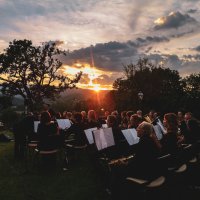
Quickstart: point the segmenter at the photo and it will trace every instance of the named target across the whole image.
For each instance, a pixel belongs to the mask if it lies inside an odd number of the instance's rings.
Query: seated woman
[[[137,128],[137,133],[140,140],[138,144],[136,144],[135,155],[132,161],[127,166],[127,162],[115,167],[112,171],[111,182],[111,189],[114,199],[119,199],[119,196],[123,194],[124,198],[121,197],[120,199],[129,199],[126,195],[130,196],[129,195],[129,191],[128,186],[126,189],[126,183],[125,178],[128,177],[132,177],[146,180],[150,180],[158,177],[159,175],[159,169],[158,171],[159,166],[157,160],[157,158],[159,154],[159,149],[151,136],[153,132],[153,128],[151,124],[147,122],[142,122]],[[131,191],[137,192],[137,187],[134,191],[135,186],[131,184]]]
[[[66,130],[65,137],[68,138],[72,134],[74,134],[74,139],[75,139],[73,143],[73,145],[78,146],[84,146],[86,143],[86,137],[84,132],[85,126],[82,120],[82,114],[78,112],[73,114],[73,119],[74,123]]]
[[[122,133],[120,128],[119,128],[116,116],[113,115],[109,115],[107,118],[107,124],[108,128],[112,128],[114,139],[116,144],[118,144],[125,140],[125,139]]]
[[[109,115],[107,118],[107,124],[108,128],[112,128],[114,140],[115,141],[115,145],[112,152],[110,157],[119,157],[121,155],[127,154],[126,153],[128,146],[124,136],[123,135],[121,129],[119,128],[116,116],[112,115]]]
[[[169,154],[176,155],[178,152],[179,147],[178,145],[180,142],[181,138],[178,137],[178,124],[177,115],[173,113],[168,113],[164,115],[164,118],[163,123],[166,128],[167,132],[161,140],[162,148],[162,153],[166,154],[171,153]]]
[[[96,112],[93,110],[89,110],[88,113],[88,120],[86,124],[85,125],[85,129],[93,128],[96,127],[100,128],[101,126],[101,125],[98,121]]]
[[[133,163],[129,167],[129,174],[131,170],[131,174],[135,177],[147,179],[152,178],[154,177],[157,171],[156,169],[157,167],[157,162],[156,160],[160,152],[160,150],[152,137],[153,131],[153,127],[150,123],[146,122],[142,122],[137,128],[137,134],[140,139],[138,144],[136,146],[135,151],[135,155]]]
[[[57,148],[60,144],[59,131],[58,124],[55,122],[51,121],[51,116],[49,112],[47,111],[41,113],[40,123],[39,123],[37,132],[39,140],[39,149],[45,150],[49,150]]]
[[[142,118],[136,114],[133,114],[130,118],[130,124],[129,122],[128,128],[135,128],[135,130],[142,121]]]

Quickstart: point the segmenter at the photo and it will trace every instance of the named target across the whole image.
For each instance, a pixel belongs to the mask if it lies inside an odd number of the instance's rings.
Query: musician
[[[133,114],[130,118],[130,122],[128,128],[135,128],[136,129],[141,122],[142,124],[142,118],[136,114]]]
[[[126,112],[128,111],[122,111],[121,114],[121,123],[120,127],[123,129],[129,128],[128,127],[128,119],[126,117]]]
[[[101,126],[102,125],[98,122],[97,113],[93,110],[89,110],[88,113],[88,121],[86,125],[85,129],[97,127],[100,128]]]
[[[49,150],[57,148],[60,145],[59,137],[55,137],[59,135],[59,130],[57,122],[51,121],[51,116],[49,112],[45,111],[41,113],[40,123],[39,123],[37,132],[39,140],[39,149],[45,150]]]
[[[155,176],[156,170],[156,163],[157,165],[156,159],[160,152],[160,150],[154,141],[152,137],[153,131],[153,127],[150,123],[146,122],[143,122],[136,128],[138,136],[140,139],[135,151],[135,157],[132,165],[134,177],[142,178],[146,179]]]
[[[74,134],[74,136],[75,142],[74,140],[73,145],[78,146],[82,146],[86,144],[86,137],[84,133],[85,127],[85,125],[82,120],[82,114],[79,112],[77,112],[73,114],[73,119],[74,123],[67,129],[65,135],[66,133],[66,139],[72,134]]]
[[[186,138],[189,143],[193,143],[199,140],[200,138],[200,125],[198,121],[194,118],[191,112],[187,112],[184,117],[187,129],[188,136],[187,134]]]
[[[168,113],[164,115],[164,118],[163,123],[166,128],[167,132],[161,140],[162,148],[162,152],[165,154],[169,153],[173,155],[177,154],[178,150],[178,145],[180,137],[179,139],[178,134],[178,124],[177,115],[174,113]]]
[[[112,115],[109,115],[107,118],[107,122],[108,128],[112,128],[113,134],[115,141],[116,145],[117,144],[124,140],[124,137],[122,133],[120,128],[119,128],[116,116]]]
[[[131,162],[126,166],[123,167],[121,166],[118,167],[116,166],[113,168],[111,180],[111,189],[113,194],[113,198],[116,199],[125,199],[123,198],[118,198],[121,196],[119,195],[123,196],[127,195],[127,191],[123,192],[121,192],[121,188],[123,187],[125,178],[128,177],[141,178],[139,179],[149,180],[158,176],[158,171],[159,173],[157,162],[157,157],[159,154],[159,150],[156,145],[151,136],[153,132],[153,128],[151,124],[147,122],[142,122],[137,128],[138,137],[140,137],[140,140],[138,144],[136,144],[135,156],[132,162]],[[134,186],[131,188],[134,189]]]

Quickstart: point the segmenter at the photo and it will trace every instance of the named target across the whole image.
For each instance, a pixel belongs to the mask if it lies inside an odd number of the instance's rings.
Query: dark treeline
[[[1,92],[4,96],[0,98],[0,106],[1,110],[11,105],[10,98],[19,95],[23,98],[24,105],[29,111],[33,111],[41,109],[42,104],[47,101],[52,100],[55,108],[57,107],[57,111],[77,111],[95,109],[96,111],[107,110],[111,111],[116,109],[120,112],[124,110],[131,110],[135,111],[140,109],[147,114],[149,110],[153,109],[161,113],[174,112],[180,111],[185,112],[189,111],[199,118],[200,102],[200,73],[196,74],[191,74],[186,77],[182,78],[178,71],[171,69],[159,64],[152,63],[146,58],[139,59],[137,63],[124,66],[124,76],[114,81],[113,86],[113,90],[109,92],[103,97],[102,92],[99,93],[100,101],[95,97],[74,98],[70,100],[61,102],[60,93],[66,91],[66,89],[74,88],[81,77],[81,72],[77,74],[71,79],[62,73],[62,63],[59,59],[60,55],[64,56],[67,53],[57,49],[56,44],[45,43],[39,47],[33,46],[31,41],[27,40],[14,40],[3,53],[0,54],[0,80]],[[138,93],[144,95],[139,98]]]
[[[114,90],[108,93],[105,98],[105,107],[107,108],[116,109],[120,111],[125,110],[133,110],[135,111],[139,109],[146,113],[151,109],[153,109],[163,113],[180,111],[185,112],[189,111],[193,112],[196,117],[200,117],[200,73],[196,74],[192,74],[182,79],[178,71],[170,69],[160,65],[152,64],[148,59],[144,58],[139,60],[136,64],[131,64],[124,67],[124,77],[118,79],[113,83]],[[144,95],[139,98],[140,92]]]

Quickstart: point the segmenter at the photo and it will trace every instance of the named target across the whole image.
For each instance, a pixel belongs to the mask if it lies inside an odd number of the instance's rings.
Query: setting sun
[[[79,88],[88,89],[98,92],[101,90],[111,90],[112,88],[112,84],[103,84],[98,82],[100,79],[102,82],[103,78],[100,76],[105,73],[101,70],[96,68],[97,67],[91,67],[90,64],[86,63],[83,62],[83,63],[78,62],[71,66],[69,65],[65,65],[64,68],[65,68],[64,70],[65,72],[69,77],[74,75],[79,72],[82,71],[83,74],[82,79],[77,85]],[[112,73],[108,72],[106,74],[108,77],[112,75]]]
[[[94,85],[92,89],[93,90],[96,92],[99,92],[101,90],[100,85]]]

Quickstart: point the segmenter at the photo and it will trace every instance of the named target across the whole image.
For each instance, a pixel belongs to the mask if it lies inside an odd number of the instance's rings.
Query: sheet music
[[[94,138],[96,146],[98,150],[101,150],[102,148],[100,137],[100,130],[98,129],[93,131],[94,135]]]
[[[38,123],[39,125],[40,121],[34,121],[34,132],[37,133],[38,127]]]
[[[100,134],[101,146],[102,149],[109,147],[108,146],[105,136],[104,131],[103,129],[100,129],[100,133],[98,134]]]
[[[71,125],[71,123],[69,119],[57,119],[57,122],[60,129],[65,129],[70,127]]]
[[[84,130],[85,133],[88,141],[90,143],[88,144],[93,144],[94,143],[94,139],[93,136],[92,131],[97,130],[97,127],[93,128],[92,128]]]
[[[106,124],[102,124],[102,128],[108,128],[108,125]]]
[[[112,129],[113,128],[107,128],[103,129],[98,129],[93,131],[94,135],[95,143],[97,147],[98,150],[101,150],[111,146],[115,145]]]
[[[139,141],[139,137],[137,135],[136,129],[132,128],[134,129],[128,129],[122,130],[122,132],[124,136],[129,144],[129,145],[133,145],[138,143]]]
[[[166,134],[166,130],[163,125],[161,121],[160,120],[159,118],[157,123],[160,127],[163,133]]]
[[[107,147],[114,146],[115,144],[114,138],[113,135],[112,128],[105,128],[104,130],[103,128],[104,135],[107,143]]]
[[[161,140],[163,136],[161,127],[157,124],[158,125],[154,125],[153,128],[158,139],[159,140]]]

